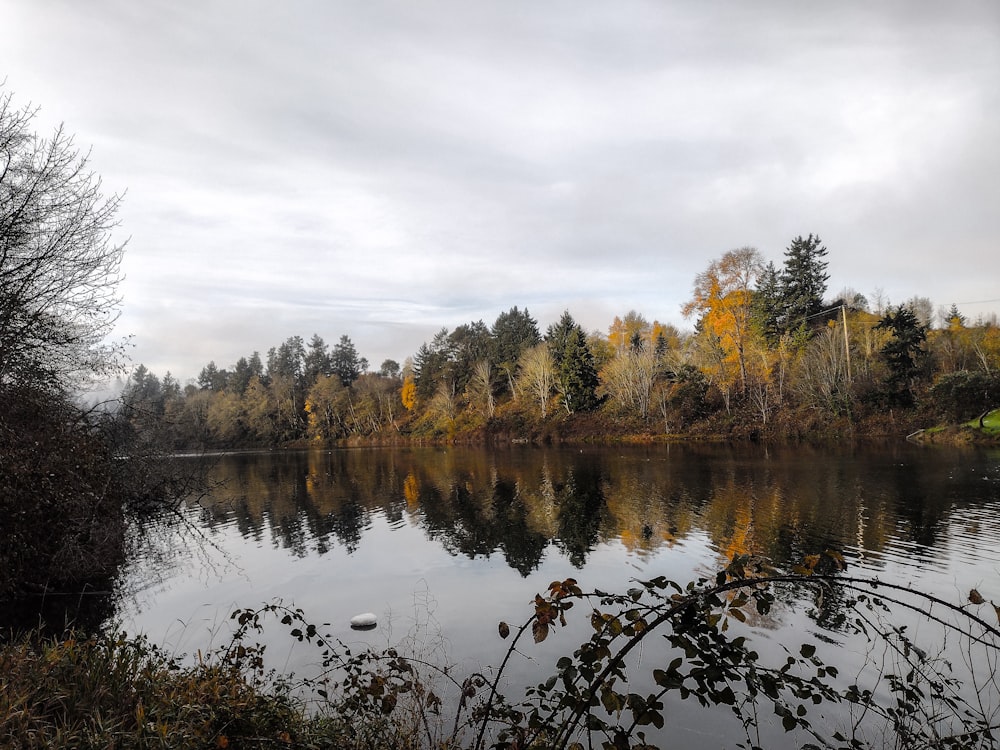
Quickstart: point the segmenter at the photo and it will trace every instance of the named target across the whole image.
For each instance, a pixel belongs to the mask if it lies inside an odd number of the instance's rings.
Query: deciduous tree
[[[547,415],[548,402],[552,394],[555,382],[555,366],[549,346],[544,343],[540,343],[522,353],[518,366],[518,391],[537,403],[543,420]]]
[[[745,247],[726,252],[719,260],[712,262],[707,269],[696,277],[693,298],[683,306],[682,311],[686,318],[696,313],[700,314],[700,324],[704,331],[715,337],[726,355],[734,359],[739,375],[740,388],[745,392],[747,381],[746,351],[751,331],[753,288],[763,268],[762,256],[754,247]]]
[[[110,373],[119,363],[116,350],[104,343],[119,315],[118,281],[125,243],[112,240],[122,196],[104,194],[101,179],[90,170],[87,154],[81,154],[61,125],[47,141],[30,130],[35,110],[14,108],[10,95],[0,95],[0,384],[17,383],[65,389],[92,375]]]

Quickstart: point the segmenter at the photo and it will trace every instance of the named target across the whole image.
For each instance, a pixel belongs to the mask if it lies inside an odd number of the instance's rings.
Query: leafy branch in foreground
[[[729,707],[743,748],[761,748],[787,732],[797,746],[816,748],[911,747],[991,747],[1000,729],[1000,693],[997,682],[1000,630],[977,613],[986,601],[974,590],[968,604],[960,605],[898,585],[844,575],[844,557],[832,552],[810,557],[787,574],[749,557],[736,557],[725,570],[682,586],[663,577],[640,582],[624,594],[584,592],[573,578],[552,583],[545,595],[536,595],[532,614],[516,629],[501,621],[497,631],[510,645],[489,679],[479,672],[459,680],[451,667],[409,657],[394,649],[356,653],[307,624],[302,613],[279,604],[235,613],[240,626],[235,643],[261,627],[262,614],[277,613],[295,639],[316,643],[322,650],[321,677],[301,682],[318,696],[317,711],[338,724],[341,746],[517,748],[654,748],[667,721],[666,707],[671,700],[692,700],[705,707]],[[577,604],[589,604],[590,637],[556,662],[556,673],[515,700],[507,679],[529,636],[538,644],[569,623],[568,613]],[[797,606],[806,601],[829,629],[813,643],[777,645],[764,633],[781,604],[779,595]],[[843,642],[867,644],[860,664],[844,664]],[[910,633],[920,630],[922,644]]]
[[[723,742],[747,748],[990,748],[1000,734],[999,635],[993,603],[975,589],[962,605],[895,584],[845,575],[840,554],[811,555],[791,572],[781,572],[749,557],[736,557],[725,570],[682,586],[663,577],[642,581],[623,594],[583,591],[574,579],[554,582],[534,599],[534,611],[517,628],[501,622],[497,630],[508,646],[497,668],[465,675],[413,645],[355,651],[308,622],[303,612],[279,602],[233,612],[234,632],[228,643],[188,664],[139,639],[112,634],[79,640],[19,641],[0,648],[0,739],[24,747],[102,747],[461,748],[512,750],[527,748],[654,748],[680,728],[668,708],[686,699],[711,709],[713,728],[731,714],[735,721]],[[588,629],[590,634],[573,652],[558,659],[553,676],[522,691],[512,684],[513,661],[561,630]],[[319,648],[318,672],[305,678],[267,668],[266,647],[255,641],[274,617],[292,639]],[[811,642],[784,646],[773,639],[778,620],[807,614],[819,621]]]
[[[1000,727],[1000,693],[997,682],[1000,630],[967,608],[899,585],[842,575],[843,557],[832,552],[811,557],[792,574],[783,574],[747,557],[738,557],[713,579],[700,579],[683,587],[662,577],[640,583],[622,596],[598,591],[584,594],[573,579],[551,584],[548,597],[536,597],[536,612],[517,632],[508,654],[530,627],[536,642],[544,640],[577,601],[590,601],[592,636],[573,653],[558,660],[556,674],[527,692],[526,700],[517,706],[491,707],[482,720],[476,747],[484,746],[487,725],[498,727],[496,748],[652,747],[644,729],[665,727],[665,701],[674,695],[708,706],[729,706],[739,722],[746,748],[762,748],[767,704],[785,732],[805,733],[809,740],[798,746],[815,748],[906,747],[992,747]],[[751,619],[769,615],[782,588],[812,593],[817,608],[835,593],[843,599],[835,624],[846,638],[858,637],[872,648],[852,679],[841,678],[839,667],[825,662],[815,644],[806,643],[769,660],[755,650]],[[919,646],[909,634],[907,619],[937,626],[937,654]],[[843,726],[813,723],[813,710],[825,703],[840,706]],[[646,681],[632,653],[644,644],[657,649]],[[977,606],[985,600],[975,591],[969,601]],[[643,684],[643,691],[628,689],[634,683]]]

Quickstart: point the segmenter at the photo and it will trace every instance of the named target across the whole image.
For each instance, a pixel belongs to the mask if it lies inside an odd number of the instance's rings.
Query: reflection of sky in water
[[[212,545],[191,546],[180,540],[160,540],[158,555],[137,564],[123,589],[135,592],[118,612],[125,630],[140,630],[171,650],[190,654],[226,642],[231,610],[281,600],[304,610],[307,619],[348,644],[390,645],[410,636],[437,661],[457,661],[462,672],[498,665],[507,644],[496,635],[500,619],[516,628],[531,615],[533,594],[545,591],[550,582],[574,576],[585,590],[624,591],[632,580],[663,576],[681,582],[714,574],[729,553],[755,551],[784,556],[783,561],[838,545],[849,559],[850,572],[931,590],[961,604],[973,586],[1000,601],[1000,504],[996,501],[995,460],[956,468],[952,462],[914,472],[910,463],[865,456],[858,477],[844,469],[852,463],[821,461],[816,454],[758,457],[716,467],[712,448],[689,454],[674,447],[664,461],[632,461],[586,468],[597,478],[599,489],[580,487],[586,502],[560,496],[580,483],[578,464],[558,465],[564,456],[548,454],[543,468],[515,463],[518,479],[505,482],[503,472],[461,465],[462,451],[443,457],[454,463],[417,481],[411,465],[369,498],[335,466],[324,478],[312,458],[305,487],[295,484],[296,465],[282,484],[242,485],[234,493],[269,492],[268,501],[227,499],[205,532]],[[823,636],[806,600],[752,622],[764,653],[776,654],[783,645],[832,637],[835,660],[859,665],[868,652],[834,634]],[[590,633],[583,605],[565,628],[541,645],[525,644],[529,659],[515,659],[506,674],[512,684],[533,682]],[[274,666],[302,674],[317,658],[311,647],[295,645],[277,627],[264,637]],[[727,744],[695,706],[674,707],[691,746]],[[380,618],[375,631],[350,630],[349,617],[369,610]],[[560,508],[582,507],[600,517],[600,524],[559,517]],[[537,536],[540,528],[569,535],[523,541],[517,535]],[[510,555],[537,555],[538,562],[511,566]]]

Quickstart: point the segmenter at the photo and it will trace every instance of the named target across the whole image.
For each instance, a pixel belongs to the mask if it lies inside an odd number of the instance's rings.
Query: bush
[[[935,408],[942,417],[954,423],[965,422],[1000,404],[1000,374],[977,371],[961,371],[944,375],[931,388],[930,395]]]
[[[88,584],[104,588],[123,560],[125,525],[122,496],[108,445],[75,407],[56,395],[25,388],[0,388],[0,516],[4,519],[0,558],[0,597],[36,590],[80,589]]]

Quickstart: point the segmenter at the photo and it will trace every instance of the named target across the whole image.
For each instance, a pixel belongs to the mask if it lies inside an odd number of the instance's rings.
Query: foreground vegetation
[[[180,660],[140,638],[111,633],[90,638],[24,639],[0,649],[0,738],[7,746],[67,748],[326,747],[351,748],[653,748],[666,737],[660,730],[670,729],[670,702],[687,700],[716,708],[711,721],[724,724],[729,714],[740,747],[753,748],[783,744],[816,748],[988,748],[1000,737],[1000,688],[997,671],[1000,637],[993,609],[975,589],[961,605],[897,586],[847,576],[841,555],[830,553],[809,557],[793,571],[781,572],[743,556],[717,575],[682,586],[662,578],[639,582],[625,594],[585,593],[573,579],[554,583],[535,598],[534,611],[519,627],[500,622],[497,636],[510,642],[501,662],[469,675],[394,648],[356,653],[307,622],[303,612],[278,604],[233,613],[233,640],[211,653]],[[557,661],[553,676],[516,697],[504,680],[512,660],[531,656],[529,644],[553,638],[576,615],[591,635]],[[253,641],[268,623],[286,628],[289,638],[316,647],[317,672],[299,680],[266,669],[265,649]],[[814,643],[788,644],[777,653],[760,651],[770,618],[794,603],[806,606],[828,635]],[[862,642],[868,650],[862,666],[839,665],[843,643]]]

